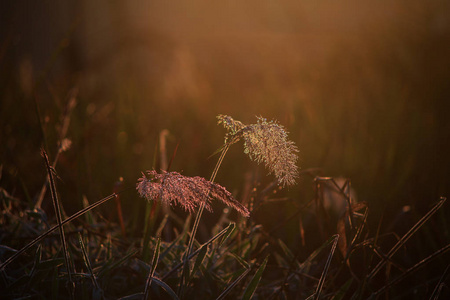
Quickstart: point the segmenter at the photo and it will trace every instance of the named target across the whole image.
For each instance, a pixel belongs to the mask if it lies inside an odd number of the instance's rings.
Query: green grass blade
[[[191,277],[194,276],[199,269],[204,260],[205,257],[208,251],[208,246],[201,246],[200,250],[195,262],[193,269],[191,273]]]
[[[297,258],[290,250],[285,243],[278,239],[278,244],[283,251],[283,252],[285,255],[285,260],[287,264],[286,267],[289,267],[288,262],[291,262],[291,264],[296,265],[297,268],[300,268],[301,266],[297,259]]]
[[[87,212],[85,216],[85,220],[87,224],[92,225],[96,223],[96,219],[94,215],[89,211],[90,212]],[[86,196],[84,194],[82,197],[82,202],[83,208],[85,208],[89,206],[89,202]]]
[[[250,300],[252,297],[260,281],[268,261],[269,256],[267,256],[256,272],[255,274],[246,288],[243,295],[242,300]]]
[[[249,263],[248,263],[238,255],[237,255],[234,253],[230,253],[232,257],[233,256],[239,263],[240,264],[244,267],[244,268],[249,269],[250,267]]]
[[[226,233],[225,231],[224,235],[219,244],[219,249],[223,244],[229,237],[233,232],[235,230],[236,224],[233,222],[232,221],[226,229]]]

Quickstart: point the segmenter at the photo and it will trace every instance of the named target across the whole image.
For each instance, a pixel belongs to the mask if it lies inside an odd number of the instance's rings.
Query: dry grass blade
[[[356,241],[356,240],[360,235],[366,223],[368,215],[368,209],[366,203],[362,202],[355,204],[351,205],[352,209],[348,209],[342,217],[338,219],[337,226],[337,232],[341,237],[338,244],[339,249],[345,259],[343,261],[347,261],[348,256]],[[346,233],[346,219],[349,219],[348,214],[364,209],[365,207],[365,212],[363,216],[363,220],[361,224],[358,228],[349,246],[348,245]]]
[[[381,294],[388,289],[402,280],[408,275],[412,273],[422,267],[426,265],[427,263],[450,250],[450,244],[447,245],[424,259],[412,267],[408,269],[401,275],[396,278],[384,286],[379,290],[373,294],[372,295],[371,297],[377,299],[380,294]]]
[[[205,243],[195,251],[188,256],[188,259],[191,259],[200,252],[202,248],[210,244],[216,240],[223,236],[228,232],[229,232],[230,227],[234,228],[235,224],[231,222],[229,226],[228,226],[212,238]],[[183,266],[184,261],[178,264],[162,277],[162,281],[166,279],[175,272]]]
[[[183,291],[185,279],[189,280],[189,266],[190,254],[192,251],[195,238],[196,234],[203,211],[207,203],[206,201],[202,201],[198,212],[194,221],[194,223],[188,244],[188,247],[183,256],[183,270],[180,281],[179,289],[181,295]],[[231,144],[225,144],[222,150],[219,158],[214,169],[209,182],[213,183],[215,179],[219,169],[228,150]],[[202,249],[200,248],[197,250],[199,251]],[[209,197],[209,193],[207,196]]]
[[[233,288],[241,281],[246,277],[251,270],[251,268],[248,268],[222,292],[216,299],[216,300],[220,300],[224,299]]]
[[[159,237],[156,244],[154,253],[152,261],[151,269],[149,272],[144,292],[144,299],[149,299],[149,296],[150,288],[158,262],[160,250],[161,238]]]
[[[351,253],[355,245],[363,230],[367,223],[369,208],[366,207],[361,225],[359,226],[355,235],[352,240],[350,245],[347,250],[346,253],[342,253],[345,255],[344,258],[344,262],[348,264],[349,266],[349,260],[348,262]]]
[[[289,269],[287,273],[279,287],[272,294],[269,299],[279,299],[279,295],[287,285],[288,282],[292,275],[294,270],[298,267],[301,268],[301,265],[299,265],[298,258],[300,254],[300,250],[298,250],[294,257],[289,249],[279,240],[279,244],[285,253],[287,257],[291,260],[289,265]]]
[[[144,197],[148,200],[159,200],[170,205],[177,204],[184,208],[188,212],[192,213],[196,207],[204,205],[207,210],[212,211],[210,203],[212,198],[219,200],[228,206],[233,208],[246,217],[250,215],[248,209],[236,200],[225,188],[218,184],[200,177],[190,177],[184,176],[176,172],[167,172],[163,171],[159,175],[155,170],[147,171],[147,176],[143,175],[139,180],[137,184],[137,190],[140,196]]]
[[[298,158],[297,154],[298,150],[294,143],[287,138],[287,133],[284,127],[275,121],[267,121],[267,119],[261,117],[257,117],[257,124],[245,125],[239,121],[234,120],[232,117],[224,115],[217,115],[218,123],[223,125],[228,131],[225,142],[233,143],[242,138],[244,141],[244,151],[250,158],[258,163],[264,162],[267,169],[278,179],[278,183],[284,186],[295,184],[298,174],[297,162]]]
[[[399,250],[412,235],[435,213],[440,209],[446,200],[443,196],[438,203],[423,217],[399,240],[383,259],[376,266],[368,276],[369,280],[375,276],[386,263],[387,261],[391,259],[394,254]]]
[[[335,240],[334,241],[330,252],[327,259],[325,266],[318,284],[313,299],[315,300],[319,299],[327,273],[333,256],[339,239],[339,235],[337,234],[331,238]]]
[[[74,296],[74,291],[75,285],[72,279],[72,275],[71,266],[69,259],[69,253],[67,247],[64,231],[62,223],[61,209],[56,190],[55,183],[53,177],[53,169],[51,168],[47,154],[43,148],[41,153],[45,161],[49,178],[50,187],[53,204],[58,224],[63,251],[66,267],[68,273],[69,281],[69,289],[70,295],[73,300]]]
[[[450,272],[450,265],[448,265],[440,279],[435,288],[433,291],[432,295],[430,296],[430,300],[438,300],[443,287],[446,284],[444,283],[448,276]]]
[[[345,199],[346,198],[348,211],[347,210],[349,220],[350,228],[353,229],[354,225],[353,213],[351,197],[351,185],[350,180],[347,179],[341,189],[334,179],[331,179],[332,182],[334,186]],[[347,189],[347,193],[345,193],[345,189]]]
[[[10,257],[0,265],[0,271],[2,270],[22,254],[32,247],[45,238],[60,227],[58,224],[37,237]],[[79,211],[66,219],[62,221],[61,226],[62,226],[68,223],[81,216],[87,212],[100,205],[117,196],[116,194],[112,194],[98,201]]]
[[[78,237],[80,245],[82,251],[83,259],[88,270],[91,276],[92,281],[96,289],[99,290],[100,288],[100,287],[97,281],[92,268],[87,251],[85,247],[81,233],[78,233]]]

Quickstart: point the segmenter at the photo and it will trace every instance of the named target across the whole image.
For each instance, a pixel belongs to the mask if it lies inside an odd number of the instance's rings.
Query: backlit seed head
[[[160,174],[153,170],[143,175],[138,181],[136,188],[140,196],[150,200],[159,200],[170,205],[178,205],[182,207],[191,214],[203,201],[205,204],[205,208],[212,212],[210,203],[213,198],[221,201],[228,206],[233,208],[246,217],[250,215],[248,209],[236,200],[229,191],[220,185],[209,181],[201,177],[190,177],[184,176],[176,172],[168,172],[164,171]]]
[[[219,125],[222,123],[227,130],[226,141],[231,141],[235,142],[242,138],[244,141],[244,151],[250,158],[258,163],[264,162],[265,166],[270,172],[274,174],[278,181],[282,186],[295,184],[298,174],[297,159],[298,149],[292,141],[288,140],[286,131],[283,126],[274,121],[267,121],[265,118],[257,117],[257,124],[245,125],[239,121],[234,120],[232,117],[224,115],[217,116]]]

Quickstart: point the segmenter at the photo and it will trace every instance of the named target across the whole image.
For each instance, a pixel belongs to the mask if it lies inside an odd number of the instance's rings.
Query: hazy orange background
[[[319,167],[325,175],[350,177],[361,198],[381,209],[386,205],[392,205],[394,210],[407,203],[424,208],[449,191],[450,176],[448,104],[450,93],[450,1],[243,1],[11,1],[0,4],[0,39],[1,159],[4,182],[16,187],[21,179],[33,197],[42,185],[45,173],[39,151],[44,136],[50,152],[56,150],[57,133],[69,91],[76,87],[78,104],[72,115],[68,136],[73,142],[73,148],[62,156],[58,171],[65,182],[60,189],[68,191],[74,202],[79,203],[82,195],[88,195],[93,201],[111,192],[114,183],[121,175],[131,187],[142,170],[152,168],[159,132],[169,129],[168,149],[169,157],[179,142],[179,148],[171,169],[208,178],[216,159],[207,159],[223,142],[224,130],[216,125],[216,114],[228,114],[245,123],[255,122],[255,115],[276,119],[286,126],[291,138],[300,148],[300,164],[303,169]],[[218,178],[219,182],[238,194],[242,192],[246,173],[256,167],[237,148],[227,156]],[[288,192],[301,201],[306,201],[303,190],[310,190],[311,181],[307,178]],[[35,101],[39,108],[44,130],[39,129]]]

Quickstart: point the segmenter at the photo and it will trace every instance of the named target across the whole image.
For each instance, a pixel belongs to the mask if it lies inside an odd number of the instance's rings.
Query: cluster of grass
[[[39,194],[45,194],[47,184],[54,211],[46,211],[40,207],[42,201],[32,202],[15,197],[5,189],[1,189],[1,215],[0,266],[2,298],[75,299],[305,299],[355,299],[401,297],[412,299],[441,299],[449,295],[448,278],[449,269],[448,256],[450,245],[446,239],[449,224],[440,208],[445,204],[445,197],[437,201],[425,215],[416,218],[412,225],[399,235],[394,231],[381,232],[381,225],[375,230],[369,227],[370,207],[366,203],[353,201],[349,180],[342,185],[330,177],[317,176],[314,169],[297,171],[296,146],[287,139],[287,134],[279,123],[259,118],[257,124],[246,125],[227,116],[220,115],[219,120],[229,132],[209,181],[199,177],[187,177],[176,172],[152,171],[142,177],[137,186],[140,195],[148,199],[143,230],[139,236],[129,229],[122,216],[120,196],[132,192],[135,188],[125,188],[91,204],[84,197],[83,208],[69,217],[64,210],[64,194],[58,193],[56,167],[57,155],[52,165],[45,150],[41,151],[47,173],[44,186]],[[244,152],[257,162],[262,162],[276,178],[264,188],[253,186],[251,202],[241,204],[223,187],[214,182],[229,148],[240,140],[244,140]],[[306,180],[312,174],[312,199],[299,207],[292,198],[277,196],[284,185],[293,185],[299,176]],[[197,237],[204,208],[211,210],[210,202],[215,198],[241,213],[235,216],[232,210],[226,209],[213,215],[214,223],[203,230],[204,241]],[[345,212],[332,219],[326,208],[325,200],[328,189],[334,189],[344,202]],[[259,215],[279,218],[278,214],[266,210],[283,207],[294,201],[294,209],[271,229],[261,224]],[[118,222],[108,221],[96,208],[114,198],[117,204]],[[176,203],[191,212],[198,206],[194,221],[191,214],[182,219],[163,205]],[[292,231],[292,226],[300,226],[294,243],[284,241],[279,232]],[[314,244],[310,245],[308,235],[315,235]],[[64,150],[62,135],[58,154]],[[436,224],[440,224],[442,234],[436,233]]]

